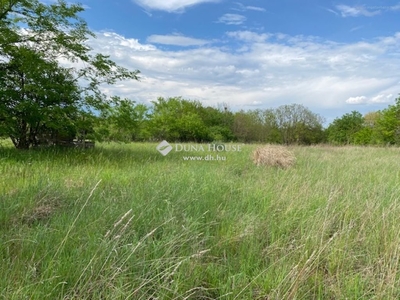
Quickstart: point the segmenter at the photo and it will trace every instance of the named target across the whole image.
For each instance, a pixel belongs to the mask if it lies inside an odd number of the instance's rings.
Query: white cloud
[[[342,17],[353,17],[364,16],[369,17],[374,16],[381,13],[381,10],[368,10],[366,7],[362,6],[351,6],[340,4],[342,5],[337,5],[336,8],[340,13]]]
[[[365,96],[363,96],[351,97],[346,100],[346,103],[351,104],[387,104],[393,101],[393,94],[378,94],[378,95],[368,98]]]
[[[246,6],[241,3],[237,2],[236,3],[234,3],[238,6],[234,8],[232,8],[232,10],[241,11],[246,11],[250,10],[254,11],[265,12],[266,10],[265,8],[256,6]]]
[[[201,46],[209,43],[209,41],[201,39],[192,38],[174,34],[175,35],[152,35],[147,38],[147,42],[150,43],[169,45],[186,46]]]
[[[350,32],[353,32],[361,29],[365,26],[357,26],[352,28],[351,27]]]
[[[159,97],[181,96],[186,99],[194,99],[202,101],[206,105],[215,105],[226,101],[233,110],[253,108],[256,104],[262,109],[290,103],[300,103],[329,118],[339,116],[351,109],[351,104],[358,104],[357,109],[363,113],[371,110],[371,106],[380,110],[388,105],[400,91],[400,74],[397,69],[400,64],[400,34],[378,38],[374,40],[346,44],[336,43],[306,36],[291,36],[274,33],[257,33],[249,31],[231,31],[226,33],[221,42],[215,41],[211,44],[198,45],[197,47],[175,50],[167,50],[148,43],[151,38],[144,44],[135,39],[129,39],[115,33],[105,32],[97,32],[97,39],[90,40],[90,45],[95,51],[108,55],[119,64],[133,70],[140,69],[142,78],[140,82],[127,81],[118,86],[104,87],[104,91],[111,95],[118,95],[146,103]],[[236,46],[229,46],[232,41]],[[241,52],[236,49],[246,49]]]
[[[381,104],[390,103],[393,99],[393,94],[388,94],[390,95],[384,94],[380,94],[371,98],[370,102],[373,103],[379,103],[377,104],[383,103]]]
[[[224,23],[230,25],[238,25],[243,24],[246,20],[247,19],[245,16],[237,14],[231,14],[227,13],[229,14],[225,14],[218,19],[219,24],[220,23]]]
[[[339,13],[336,11],[332,9],[321,7],[327,11],[332,13],[336,15],[337,16],[339,16]]]
[[[399,3],[396,5],[391,6],[390,5],[389,10],[393,11],[397,11],[400,10],[400,3]]]
[[[351,104],[363,104],[367,103],[367,97],[363,96],[357,96],[355,97],[351,97],[346,100],[346,103]]]
[[[153,10],[160,10],[170,12],[182,12],[188,7],[204,3],[217,2],[221,0],[132,0],[133,2],[142,7],[146,9]]]
[[[251,6],[249,6],[244,7],[248,10],[252,10],[257,11],[264,12],[267,10],[261,7]]]
[[[260,34],[250,31],[235,31],[231,32],[226,32],[227,36],[240,40],[250,42],[265,42],[270,36],[269,34],[263,33],[265,34]]]
[[[140,43],[137,39],[127,39],[120,35],[116,33],[112,32],[100,32],[99,35],[108,40],[110,44],[108,45],[103,45],[106,51],[114,50],[118,46],[120,46],[124,48],[124,50],[128,50],[128,49],[136,51],[153,51],[157,49],[154,46],[150,45],[144,45]]]

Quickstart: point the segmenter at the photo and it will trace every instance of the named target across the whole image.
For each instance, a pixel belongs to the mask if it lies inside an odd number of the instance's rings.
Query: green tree
[[[300,144],[308,144],[317,143],[321,141],[323,134],[323,129],[322,124],[324,120],[322,117],[314,113],[307,108],[300,104],[293,104],[289,105],[283,105],[277,108],[274,113],[275,114],[277,126],[281,134],[282,144],[291,144],[295,143]]]
[[[28,48],[20,47],[15,52],[8,62],[0,65],[0,117],[2,121],[3,133],[10,137],[16,148],[26,149],[38,142],[39,134],[45,130],[53,133],[59,129],[60,134],[74,134],[70,127],[73,118],[76,114],[78,109],[77,103],[81,101],[79,88],[68,70],[58,66],[56,62],[46,61],[40,54]]]
[[[254,142],[260,142],[260,134],[262,131],[262,126],[261,122],[257,118],[255,113],[251,111],[246,111],[242,110],[234,114],[233,132],[235,136],[239,141],[247,143]]]
[[[383,143],[386,144],[400,144],[400,96],[395,101],[395,105],[389,105],[389,107],[381,111],[380,117],[377,121],[377,130],[380,136]]]
[[[300,104],[293,104],[291,105],[284,105],[274,109],[241,111],[237,112],[234,116],[234,134],[240,141],[247,142],[277,143],[282,144],[313,144],[321,142],[324,137],[324,133],[322,125],[324,119]]]
[[[136,119],[136,124],[137,124],[135,133],[134,134],[134,140],[137,141],[147,141],[151,139],[150,124],[150,109],[147,105],[140,103],[141,104],[137,104],[134,108]]]
[[[135,104],[135,102],[128,99],[122,99],[119,97],[112,97],[112,104],[105,110],[103,110],[99,118],[100,121],[97,127],[98,135],[98,139],[104,141],[130,142],[137,140],[143,141],[144,140],[149,139],[149,134],[147,131],[146,124],[148,121],[148,112],[149,108],[143,104]]]
[[[339,118],[337,118],[329,125],[327,129],[328,141],[335,144],[353,144],[357,141],[356,137],[358,132],[364,128],[364,119],[361,113],[357,111],[353,111],[350,113],[348,113]]]
[[[239,140],[245,142],[273,143],[280,143],[280,134],[278,129],[277,124],[276,116],[274,110],[270,109],[265,110],[257,109],[256,110],[242,111],[237,112],[234,117],[234,133]]]
[[[382,144],[382,140],[381,135],[378,129],[378,121],[381,117],[381,111],[376,111],[374,112],[370,112],[364,115],[362,128],[354,134],[354,143],[360,145]]]
[[[88,36],[95,36],[88,29],[86,22],[78,16],[79,12],[83,11],[83,7],[78,4],[69,4],[65,1],[59,1],[51,5],[47,5],[37,0],[0,0],[0,26],[2,34],[0,36],[0,54],[7,54],[7,50],[11,47],[15,47],[19,44],[29,45],[40,52],[45,53],[47,57],[56,57],[60,55],[70,60],[79,58],[87,62],[91,61],[91,56],[88,54],[90,49],[85,43]]]
[[[44,4],[37,0],[0,0],[0,92],[1,102],[0,107],[1,133],[8,135],[18,149],[26,149],[35,144],[41,131],[48,130],[53,133],[58,127],[58,131],[70,131],[65,129],[79,123],[73,118],[104,108],[107,104],[106,98],[101,93],[99,88],[101,84],[114,84],[117,80],[130,79],[138,79],[138,71],[130,71],[117,65],[108,57],[101,54],[91,54],[91,49],[87,46],[86,42],[89,37],[94,36],[89,30],[86,23],[77,14],[83,10],[82,5],[72,4],[62,1],[48,5]],[[81,62],[85,67],[78,67],[66,68],[59,65],[59,59],[67,60],[72,63]]]
[[[353,140],[354,144],[359,145],[369,145],[373,143],[373,128],[367,126],[363,126],[363,128],[362,128],[354,134]]]
[[[165,139],[169,141],[183,141],[181,142],[192,141],[201,142],[210,140],[209,132],[200,114],[202,107],[201,103],[197,101],[193,101],[185,100],[179,97],[175,97],[166,99],[161,97],[154,101],[151,114],[150,129],[153,137],[158,140]]]
[[[265,134],[265,138],[262,142],[271,143],[277,143],[277,144],[281,143],[281,136],[279,128],[277,122],[276,114],[274,109],[267,109],[263,111],[262,110],[263,129]]]
[[[214,141],[218,141],[225,142],[234,140],[234,136],[232,132],[233,122],[234,118],[233,114],[229,110],[227,105],[222,105],[224,106],[218,108],[210,107],[201,107],[198,111],[200,116],[208,130],[209,140]]]

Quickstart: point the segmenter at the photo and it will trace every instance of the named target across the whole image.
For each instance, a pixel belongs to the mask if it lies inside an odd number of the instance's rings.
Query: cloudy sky
[[[400,2],[388,0],[333,1],[307,0],[87,0],[80,0],[87,10],[82,14],[98,38],[89,42],[95,51],[110,55],[120,65],[141,71],[141,82],[122,82],[112,87],[104,87],[105,92],[145,103],[164,97],[181,96],[186,99],[199,100],[205,105],[215,106],[226,102],[232,111],[276,107],[283,104],[298,103],[325,117],[328,122],[352,110],[357,110],[363,113],[384,108],[393,103],[400,90]]]

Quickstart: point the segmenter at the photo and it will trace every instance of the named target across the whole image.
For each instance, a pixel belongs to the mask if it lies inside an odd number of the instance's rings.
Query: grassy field
[[[242,145],[242,152],[225,152],[226,161],[184,161],[181,153],[173,152],[164,157],[155,150],[156,144],[100,145],[90,150],[51,150],[17,151],[3,142],[0,150],[0,299],[248,299],[400,299],[400,148],[326,147],[290,147],[297,159],[296,166],[287,169],[256,167],[249,158],[256,145]]]

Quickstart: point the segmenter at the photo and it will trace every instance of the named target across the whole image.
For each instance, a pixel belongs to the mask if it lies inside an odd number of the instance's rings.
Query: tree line
[[[345,114],[341,117],[334,120],[326,130],[326,138],[329,143],[340,145],[350,144],[361,145],[400,145],[400,97],[398,97],[393,105],[388,105],[388,107],[382,110],[367,113],[363,116],[360,112],[355,111]]]
[[[264,143],[310,145],[314,144],[327,143],[335,145],[400,145],[400,97],[396,99],[394,104],[380,111],[370,112],[364,115],[357,111],[353,111],[335,119],[328,127],[324,128],[325,119],[301,104],[282,105],[274,109],[260,109],[232,112],[226,104],[222,104],[217,107],[203,106],[200,101],[187,100],[180,97],[164,98],[160,97],[149,105],[141,104],[136,104],[128,99],[113,97],[114,105],[110,106],[98,116],[92,116],[91,131],[91,138],[102,141],[116,141],[123,142],[167,140],[173,142],[209,142],[213,141],[228,142],[232,141],[248,143]]]
[[[116,64],[108,56],[94,53],[85,42],[94,35],[79,14],[84,8],[78,4],[70,4],[63,0],[46,4],[38,0],[0,0],[0,137],[9,137],[17,149],[24,149],[60,141],[87,140],[128,142],[141,141],[157,141],[165,139],[172,142],[207,142],[216,141],[229,142],[295,144],[307,145],[319,143],[373,145],[400,144],[400,98],[383,110],[369,113],[364,116],[360,112],[354,111],[334,120],[327,128],[323,127],[324,119],[301,104],[283,105],[277,108],[232,112],[225,103],[215,107],[205,106],[200,102],[176,97],[155,99],[149,106],[118,97],[109,97],[102,93],[100,87],[103,83],[111,85],[121,80],[139,80],[139,70],[129,70]],[[61,65],[60,60],[69,63]]]
[[[163,140],[185,142],[205,142],[218,141],[229,142],[229,141],[290,144],[313,144],[322,142],[324,137],[323,118],[312,112],[307,108],[299,104],[283,105],[275,109],[257,110],[231,112],[227,104],[222,104],[217,107],[203,106],[201,102],[192,100],[187,100],[180,97],[159,98],[150,105],[136,104],[128,99],[122,99],[114,97],[114,105],[109,107],[97,117],[93,117],[93,138],[104,141],[154,141]]]

